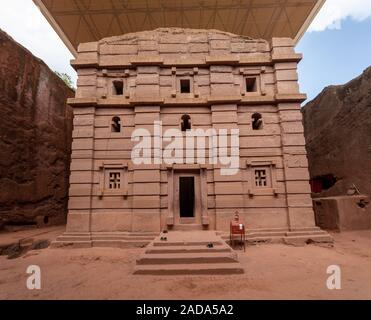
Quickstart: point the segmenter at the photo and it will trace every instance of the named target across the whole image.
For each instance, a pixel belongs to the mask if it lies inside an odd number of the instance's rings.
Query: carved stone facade
[[[310,191],[308,169],[300,108],[300,103],[307,97],[299,93],[297,65],[302,56],[295,53],[293,41],[287,38],[275,38],[270,42],[252,39],[214,30],[172,29],[163,28],[152,31],[129,34],[80,45],[77,59],[72,62],[79,75],[76,97],[68,101],[74,110],[74,123],[67,232],[113,232],[117,231],[138,232],[147,231],[158,232],[164,229],[175,229],[190,226],[213,230],[227,231],[236,209],[248,228],[286,228],[290,230],[315,227]],[[189,126],[193,129],[239,129],[239,170],[234,175],[222,175],[219,164],[204,163],[148,164],[135,165],[130,156],[136,142],[130,138],[135,129],[147,128],[155,139],[154,121],[162,121],[162,130]],[[151,155],[161,151],[167,145],[164,141],[162,147],[151,145]],[[191,215],[184,214],[181,207],[192,202]],[[187,191],[193,194],[187,198]]]

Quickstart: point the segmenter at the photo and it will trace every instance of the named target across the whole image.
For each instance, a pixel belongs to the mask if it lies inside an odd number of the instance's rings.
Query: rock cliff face
[[[66,99],[75,93],[42,62],[0,30],[0,230],[3,225],[26,224],[54,224],[64,222],[66,218],[72,123],[73,116],[72,111],[66,104]]]
[[[362,194],[371,195],[371,66],[362,73],[362,75],[344,85],[328,87],[319,95],[302,109],[309,164],[310,175],[315,188],[319,191],[317,196],[334,196],[347,194],[353,183]]]

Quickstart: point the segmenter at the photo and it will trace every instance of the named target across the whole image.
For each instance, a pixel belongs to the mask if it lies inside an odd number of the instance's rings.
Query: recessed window
[[[263,187],[267,186],[267,177],[266,170],[258,169],[259,170],[255,170],[255,186],[259,187]]]
[[[110,172],[109,175],[109,189],[120,189],[121,185],[121,176],[120,172]]]
[[[181,129],[182,131],[186,131],[191,129],[191,119],[189,115],[183,115],[181,119]]]
[[[257,92],[257,78],[255,77],[248,77],[245,79],[246,91],[247,92]]]
[[[121,121],[120,117],[115,116],[115,117],[112,118],[111,127],[111,132],[117,132],[115,133],[121,132]]]
[[[252,129],[254,130],[258,130],[262,129],[263,125],[263,121],[262,117],[260,113],[254,113],[252,116]]]
[[[113,82],[113,95],[123,95],[124,91],[124,84],[122,80],[116,80],[114,81]]]
[[[180,92],[183,93],[191,93],[191,83],[190,79],[180,79]]]

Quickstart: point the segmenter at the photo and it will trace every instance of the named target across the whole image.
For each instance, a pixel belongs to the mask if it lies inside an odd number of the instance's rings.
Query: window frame
[[[260,89],[259,82],[259,76],[257,75],[253,75],[249,76],[245,76],[244,78],[245,92],[246,94],[259,93]],[[250,79],[254,79],[254,83],[253,87],[256,89],[252,91],[248,91],[247,88],[248,87],[247,82]]]
[[[194,80],[192,76],[178,76],[177,74],[176,79],[176,93],[179,94],[180,97],[193,97],[194,93]],[[184,93],[181,92],[181,81],[185,81],[183,80],[188,80],[189,82],[189,86],[190,92]]]
[[[103,162],[99,167],[99,185],[98,196],[101,197],[109,195],[114,196],[121,196],[126,197],[128,194],[128,163],[119,163]],[[120,188],[113,189],[109,187],[110,181],[110,173],[120,173]]]
[[[122,78],[118,78],[116,79],[112,79],[111,82],[111,96],[114,97],[124,97],[125,95],[125,80]],[[118,94],[116,93],[117,87],[116,89],[115,83],[119,83],[118,82],[122,83],[122,94]]]
[[[122,116],[116,115],[112,117],[110,123],[110,127],[109,125],[111,132],[111,134],[121,134],[123,131]],[[119,118],[120,129],[119,131],[115,131],[111,130],[113,129],[113,122],[116,117]]]
[[[266,87],[264,75],[266,71],[266,67],[255,68],[257,67],[247,67],[245,68],[240,68],[241,94],[243,96],[258,96],[263,95],[263,96],[267,94],[266,89]],[[255,78],[255,81],[256,91],[247,91],[247,79],[249,79],[250,78]]]
[[[277,183],[276,170],[277,164],[275,160],[249,161],[248,159],[246,162],[246,169],[247,175],[244,180],[247,180],[248,188],[247,192],[251,198],[255,195],[271,195],[278,196],[277,189]],[[256,179],[255,174],[256,170],[265,170],[266,174],[266,180],[267,186],[256,186]]]
[[[190,130],[192,129],[192,125],[191,116],[188,114],[183,114],[181,117],[180,128],[182,132],[182,133],[186,133],[188,131],[186,130]],[[187,117],[186,116],[190,119],[188,119],[189,129],[183,130],[183,125],[184,121],[183,117]]]
[[[262,113],[258,112],[254,112],[251,116],[250,118],[251,120],[251,130],[254,131],[259,131],[264,129],[264,122],[263,118],[264,120]],[[254,129],[253,125],[254,121],[254,115],[259,115],[261,120],[262,120],[261,127],[257,129]]]

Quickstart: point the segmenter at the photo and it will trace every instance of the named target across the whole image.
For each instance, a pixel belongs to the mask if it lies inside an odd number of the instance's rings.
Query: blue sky
[[[304,36],[299,43],[296,50],[304,54],[304,58],[299,65],[299,80],[301,92],[308,94],[308,101],[320,93],[325,86],[345,83],[360,74],[367,67],[371,65],[371,0],[326,0],[325,5],[315,19]],[[76,82],[76,74],[68,62],[73,58],[70,53],[31,0],[1,0],[2,6],[0,13],[0,28],[4,30],[34,54],[46,62],[52,70],[68,73]]]
[[[296,50],[304,55],[303,59],[300,63],[298,68],[301,93],[307,93],[308,97],[308,101],[314,98],[325,86],[345,83],[361,74],[364,69],[371,65],[371,17],[361,22],[355,21],[349,17],[342,21],[340,29],[328,29],[318,32],[307,32],[298,44]]]

